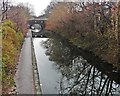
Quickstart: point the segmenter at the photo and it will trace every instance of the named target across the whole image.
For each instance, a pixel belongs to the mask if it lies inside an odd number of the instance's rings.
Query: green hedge
[[[17,32],[16,28],[16,24],[13,22],[9,20],[5,21],[0,25],[1,27],[2,25],[1,29],[2,27],[2,91],[3,93],[7,93],[10,88],[14,85],[14,77],[13,79],[15,72],[15,70],[17,62],[18,57],[20,50],[23,40],[23,33],[21,32]]]

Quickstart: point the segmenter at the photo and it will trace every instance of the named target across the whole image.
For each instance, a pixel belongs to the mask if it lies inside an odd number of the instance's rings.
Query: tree
[[[33,15],[31,11],[28,7],[29,6],[22,5],[24,4],[20,4],[16,6],[12,6],[8,12],[8,19],[12,20],[13,21],[17,24],[17,30],[23,32],[24,36],[26,34],[28,26],[27,24],[27,20],[32,16],[30,15]]]
[[[1,19],[2,22],[4,19],[7,19],[7,13],[10,7],[10,2],[7,1],[9,0],[4,0],[0,1],[0,3],[1,7],[0,5],[2,12],[0,15]]]
[[[96,58],[92,55],[83,50],[82,50],[74,45],[67,39],[63,37],[56,33],[52,33],[55,34],[51,36],[51,38],[44,42],[43,41],[43,46],[47,49],[46,51],[46,55],[49,56],[49,60],[53,62],[57,67],[61,74],[60,80],[58,83],[58,93],[60,94],[83,95],[93,95],[95,94],[100,96],[104,95],[109,96],[107,95],[117,94],[115,95],[119,94],[119,88],[120,88],[119,84],[119,74],[120,76],[119,72],[116,72],[116,76],[113,71],[113,66],[111,66],[111,65],[101,61],[96,57]],[[118,78],[118,79],[114,79],[117,78]],[[94,61],[93,59],[94,57]],[[88,59],[85,59],[86,58]],[[116,82],[118,83],[115,83]]]
[[[118,2],[118,13],[117,16],[118,16],[118,26],[117,27],[118,30],[117,30],[118,36],[117,36],[117,47],[118,47],[118,53],[117,53],[118,55],[117,56],[118,56],[118,64],[120,64],[120,1]],[[119,65],[118,65],[119,66]]]
[[[118,63],[119,58],[118,54],[119,54],[118,38],[119,38],[117,34],[120,32],[115,30],[117,29],[116,25],[118,21],[117,20],[117,14],[116,16],[117,10],[116,3],[114,2],[102,2],[101,4],[97,3],[86,3],[86,4],[81,2],[79,3],[67,3],[63,2],[61,3],[57,3],[57,4],[51,12],[51,14],[49,15],[46,29],[56,32],[70,40],[72,43],[82,48],[90,51],[94,53],[98,56],[107,61],[115,66],[119,65],[119,61]]]

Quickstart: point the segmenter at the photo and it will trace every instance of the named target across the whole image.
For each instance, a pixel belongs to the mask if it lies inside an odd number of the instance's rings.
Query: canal
[[[95,94],[100,95],[100,96],[104,94],[106,96],[115,94],[118,95],[120,94],[120,71],[113,68],[113,66],[105,62],[101,61],[100,60],[100,59],[96,57],[92,54],[73,45],[69,41],[62,37],[58,36],[53,36],[55,37],[47,38],[34,38],[33,40],[34,46],[37,62],[38,69],[42,92],[44,94],[74,94],[74,95],[78,94],[85,95],[90,94],[94,95]]]
[[[41,44],[48,39],[44,38],[37,38],[33,40],[34,44],[36,57],[38,69],[39,71],[39,73],[40,77],[39,75],[41,85],[42,93],[45,94],[57,94],[57,88],[56,90],[57,85],[57,81],[59,81],[59,74],[57,70],[56,66],[54,66],[53,62],[49,60],[49,57],[45,55],[46,49],[44,48],[43,47]]]

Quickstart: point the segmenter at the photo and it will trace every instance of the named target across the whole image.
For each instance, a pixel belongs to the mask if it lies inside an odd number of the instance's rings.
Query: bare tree
[[[8,16],[7,13],[10,7],[10,2],[7,0],[3,0],[1,1],[0,2],[0,6],[1,10],[0,14],[1,20],[2,21],[8,18],[6,17]]]

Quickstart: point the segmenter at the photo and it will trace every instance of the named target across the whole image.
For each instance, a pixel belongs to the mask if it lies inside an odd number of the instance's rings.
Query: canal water
[[[49,38],[34,38],[33,40],[35,51],[36,56],[39,75],[42,91],[43,94],[68,94],[75,95],[79,94],[83,95],[92,94],[92,95],[96,94],[100,96],[106,95],[107,96],[114,94],[119,96],[120,92],[120,71],[113,68],[113,66],[105,62],[100,61],[99,58],[95,59],[95,56],[92,54],[84,50],[78,48],[71,43],[67,40],[59,36],[55,36],[57,37]]]
[[[48,40],[45,38],[36,38],[38,39],[34,39],[33,43],[34,42],[35,53],[36,55],[37,64],[39,72],[39,76],[42,90],[43,95],[44,94],[57,94],[57,88],[56,90],[57,85],[57,81],[59,81],[59,74],[57,70],[56,66],[54,66],[53,62],[49,60],[48,56],[45,55],[46,49],[41,46],[42,42]]]

